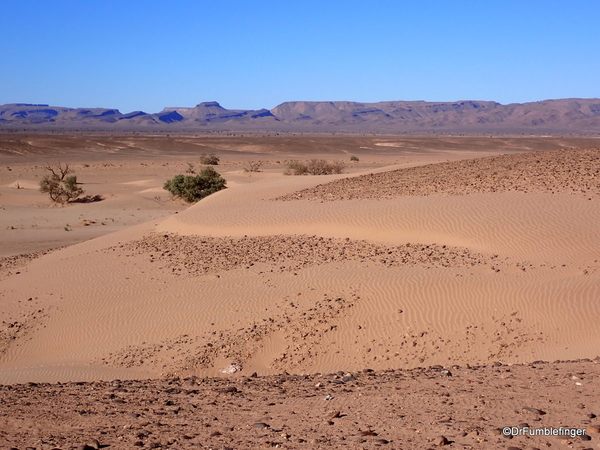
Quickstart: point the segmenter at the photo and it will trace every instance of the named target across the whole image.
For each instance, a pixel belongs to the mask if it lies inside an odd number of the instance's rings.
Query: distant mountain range
[[[503,132],[600,133],[600,99],[559,99],[519,104],[515,103],[504,105],[491,101],[430,102],[420,101],[393,101],[373,103],[363,103],[342,101],[332,102],[309,102],[305,101],[285,102],[270,110],[227,110],[216,102],[203,102],[194,107],[168,107],[157,113],[137,111],[124,114],[117,109],[56,107],[42,104],[7,104],[0,106],[0,129],[85,130],[161,131],[165,130],[192,131],[226,130],[237,131],[370,132],[394,133],[428,131],[451,132]]]

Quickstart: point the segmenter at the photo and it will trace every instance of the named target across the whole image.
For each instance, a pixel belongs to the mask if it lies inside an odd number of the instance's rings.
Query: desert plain
[[[600,365],[600,139],[593,136],[374,136],[215,133],[203,135],[179,134],[41,133],[4,133],[0,137],[0,385],[0,448],[268,448],[392,448],[396,449],[461,448],[599,448]],[[216,168],[229,186],[191,206],[171,197],[161,186],[174,175],[200,169],[199,155],[212,152],[221,159]],[[102,200],[56,206],[37,188],[47,165],[68,162],[88,195],[100,195]],[[345,162],[344,174],[318,176],[284,176],[286,161],[314,158]],[[504,426],[585,428],[583,436],[502,436]]]

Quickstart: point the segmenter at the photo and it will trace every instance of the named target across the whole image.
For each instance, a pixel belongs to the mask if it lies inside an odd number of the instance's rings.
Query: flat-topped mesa
[[[308,119],[321,120],[331,115],[346,118],[373,115],[404,120],[411,118],[421,118],[435,114],[447,112],[480,110],[494,108],[501,105],[497,102],[489,101],[428,102],[420,101],[394,101],[370,103],[365,103],[345,101],[321,102],[292,101],[282,103],[270,111],[282,121],[294,121]]]
[[[224,109],[218,102],[214,101],[210,101],[208,102],[202,102],[196,105],[196,108],[202,107],[209,108],[214,107],[222,109]]]
[[[123,115],[118,110],[98,108],[79,109],[36,105],[16,104],[0,105],[0,128],[24,126],[30,129],[52,128],[59,129],[78,128],[111,129],[116,128],[147,129],[166,125],[192,130],[200,128],[259,131],[367,132],[397,133],[410,132],[463,133],[540,133],[545,134],[570,133],[588,133],[597,134],[600,130],[600,99],[559,99],[525,103],[514,103],[505,105],[492,101],[465,100],[450,102],[402,101],[388,101],[368,103],[345,101],[297,101],[285,102],[271,109],[247,110],[227,109],[215,101],[202,102],[193,107],[168,107],[157,113],[144,115]]]
[[[172,107],[166,108],[157,116],[158,120],[167,123],[180,122],[184,122],[206,126],[222,123],[226,123],[230,126],[240,126],[246,128],[256,120],[265,118],[269,120],[277,121],[270,111],[265,109],[257,110],[232,110],[224,108],[216,101],[198,103],[195,107]]]

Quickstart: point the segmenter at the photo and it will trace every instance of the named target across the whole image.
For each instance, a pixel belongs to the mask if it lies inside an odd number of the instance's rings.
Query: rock
[[[439,436],[432,441],[432,444],[438,446],[444,446],[449,444],[449,440],[444,436]]]
[[[239,392],[237,388],[234,386],[228,386],[230,387],[223,388],[218,390],[218,392],[225,393],[237,393]]]
[[[238,372],[242,370],[242,366],[238,364],[234,363],[232,363],[227,367],[221,370],[222,373],[228,374],[232,374]]]
[[[271,427],[269,425],[263,422],[257,422],[252,425],[253,427],[261,429],[267,428]]]
[[[369,429],[370,430],[365,430],[360,433],[363,436],[377,436],[377,433]]]
[[[542,410],[535,408],[528,407],[524,407],[521,409],[540,415],[546,415],[546,412]]]
[[[92,448],[96,450],[100,449],[100,444],[98,440],[97,439],[93,439],[87,443],[87,446]]]

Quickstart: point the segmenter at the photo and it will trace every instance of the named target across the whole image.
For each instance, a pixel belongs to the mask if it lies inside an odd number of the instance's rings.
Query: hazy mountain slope
[[[124,114],[115,109],[51,107],[47,105],[9,104],[0,106],[0,127],[5,129],[18,127],[46,129],[72,129],[77,128],[142,130],[163,127],[190,130],[215,129],[238,130],[339,131],[399,132],[412,131],[454,131],[477,132],[501,131],[520,132],[600,132],[600,99],[560,99],[528,103],[503,105],[492,101],[469,101],[447,102],[399,101],[364,103],[343,101],[337,102],[316,102],[298,101],[282,103],[271,110],[232,110],[224,108],[217,102],[203,102],[194,107],[168,107],[157,113],[151,114],[140,111]]]

